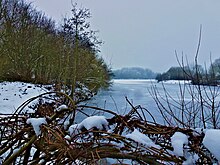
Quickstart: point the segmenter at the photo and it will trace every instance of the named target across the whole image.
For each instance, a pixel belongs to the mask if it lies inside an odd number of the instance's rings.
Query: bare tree
[[[173,97],[169,92],[164,84],[162,84],[164,92],[164,94],[159,93],[156,87],[152,87],[151,93],[158,107],[160,113],[161,113],[167,124],[172,125],[177,125],[182,127],[191,128],[195,128],[199,127],[206,128],[219,128],[220,116],[220,111],[218,98],[220,94],[219,91],[219,87],[212,83],[209,84],[210,80],[210,77],[207,71],[204,74],[201,68],[198,64],[198,59],[201,40],[201,33],[202,29],[200,26],[199,40],[198,45],[195,56],[195,64],[194,69],[189,69],[189,64],[187,60],[187,65],[184,64],[183,57],[181,62],[178,58],[178,54],[176,52],[177,60],[183,71],[191,80],[191,84],[179,84],[179,91],[178,100]],[[186,98],[186,96],[191,98],[190,100]]]

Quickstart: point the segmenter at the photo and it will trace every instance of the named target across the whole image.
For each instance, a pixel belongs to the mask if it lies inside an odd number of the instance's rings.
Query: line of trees
[[[153,71],[149,69],[145,69],[138,67],[132,67],[128,68],[124,68],[116,70],[113,71],[114,77],[116,79],[155,79],[155,78],[157,74],[153,72]]]
[[[32,5],[27,3],[22,0],[1,0],[0,3],[0,80],[21,81],[39,83],[50,83],[61,82],[75,88],[76,82],[81,82],[88,86],[91,89],[97,90],[101,87],[108,87],[110,80],[111,71],[102,58],[97,55],[101,42],[98,40],[94,31],[90,30],[90,25],[87,21],[91,16],[88,9],[82,8],[77,9],[77,5],[73,5],[72,13],[72,17],[64,19],[64,23],[58,27],[52,19],[48,18],[41,12],[35,10]]]
[[[218,85],[220,81],[220,58],[218,58],[212,63],[208,69],[204,69],[201,65],[192,66],[186,65],[188,66],[171,67],[168,71],[161,74],[159,74],[156,76],[156,80],[160,81],[169,80],[191,80],[192,82],[192,84],[196,84],[213,85]]]

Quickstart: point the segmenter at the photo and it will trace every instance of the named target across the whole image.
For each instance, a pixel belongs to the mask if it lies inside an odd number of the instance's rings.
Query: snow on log
[[[130,134],[128,134],[124,137],[129,138],[140,144],[142,144],[148,147],[153,147],[158,148],[160,147],[156,145],[149,137],[144,134],[140,132],[136,129],[134,129],[134,131]]]
[[[95,129],[93,128],[100,130],[106,130],[108,129],[108,125],[109,125],[107,120],[106,120],[105,116],[91,116],[86,118],[82,121],[82,122],[78,124],[74,124],[69,127],[68,131],[70,136],[73,136],[80,133],[83,128],[87,129],[85,130]]]
[[[92,129],[93,128],[97,128],[99,130],[107,130],[108,128],[108,122],[105,117],[106,116],[92,116],[88,117],[82,121],[79,125],[79,129],[82,129],[83,127],[87,129],[88,130]]]
[[[65,109],[68,109],[68,106],[64,104],[60,105],[56,110],[58,112],[59,112]]]
[[[46,119],[47,118],[31,118],[27,119],[26,123],[29,124],[31,124],[32,125],[36,135],[39,136],[41,134],[40,127],[42,124],[47,124]]]

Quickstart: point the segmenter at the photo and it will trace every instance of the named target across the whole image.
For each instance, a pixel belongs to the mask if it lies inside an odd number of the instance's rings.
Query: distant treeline
[[[116,70],[113,71],[114,77],[116,79],[155,79],[157,74],[152,71],[149,69],[145,69],[138,67],[132,67],[128,68],[129,67],[125,68],[124,68]]]
[[[214,85],[219,85],[220,81],[220,58],[218,58],[210,65],[208,69],[204,69],[201,65],[191,66],[172,67],[166,72],[165,72],[161,74],[157,74],[156,79],[156,80],[160,81],[171,80],[191,80],[192,84]]]
[[[218,58],[210,65],[208,69],[204,68],[200,65],[181,66],[173,67],[169,68],[167,72],[161,73],[156,73],[149,69],[146,69],[138,67],[128,67],[120,69],[114,70],[113,73],[115,79],[154,79],[158,80],[158,82],[162,81],[171,80],[190,80],[193,84],[214,85],[219,85],[220,83],[220,58]]]

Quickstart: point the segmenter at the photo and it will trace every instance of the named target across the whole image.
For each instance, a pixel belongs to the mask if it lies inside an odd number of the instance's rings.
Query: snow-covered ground
[[[130,108],[126,102],[125,97],[126,97],[135,105],[141,105],[150,109],[156,109],[155,104],[150,94],[149,95],[149,91],[153,85],[160,85],[154,80],[139,80],[133,79],[135,80],[113,80],[113,86],[107,91],[102,91],[90,101],[90,104],[97,105],[103,108],[110,109],[121,114],[123,114],[130,110]],[[11,113],[17,109],[23,102],[35,96],[36,96],[49,91],[45,88],[46,86],[30,84],[31,83],[15,82],[2,82],[0,85],[0,113],[5,113],[3,114]],[[171,90],[175,92],[178,87],[178,81],[167,81],[166,84]],[[161,120],[160,115],[155,111],[150,112],[160,121]],[[160,86],[159,89],[162,90]]]
[[[160,114],[156,110],[156,105],[148,91],[153,87],[151,86],[156,86],[163,91],[163,87],[154,80],[114,80],[113,86],[107,91],[102,91],[89,102],[90,105],[97,105],[100,107],[112,110],[121,114],[124,114],[130,110],[131,108],[126,101],[125,98],[126,97],[135,105],[141,105],[145,107],[150,111],[157,121],[162,122],[162,118]],[[0,85],[0,113],[5,114],[12,113],[20,105],[25,101],[30,98],[46,92],[47,92],[47,89],[41,86],[27,83],[13,82],[2,82]],[[220,163],[220,130],[209,129],[204,131],[205,135],[203,142],[204,146],[208,148],[209,150],[217,159]],[[73,134],[74,130],[71,130],[79,127],[84,127],[86,128],[92,126],[102,129],[106,129],[107,127],[108,124],[104,116],[93,116],[80,121],[77,126],[70,127],[70,135]],[[173,153],[179,156],[183,156],[186,152],[184,148],[185,145],[188,145],[188,137],[182,133],[176,132],[171,139],[174,150]],[[153,146],[155,145],[148,137],[136,130],[125,136],[141,144]],[[166,82],[167,87],[170,92],[176,93],[179,88],[179,83],[175,81]],[[38,119],[29,119],[27,122],[31,123],[35,129],[38,136],[40,134],[39,127],[40,124],[45,123],[44,118],[39,124]],[[185,163],[186,164],[190,164],[196,161],[197,158],[196,155],[190,155]],[[104,125],[106,128],[102,127]]]
[[[0,113],[4,114],[8,114],[12,113],[25,101],[35,96],[37,96],[48,91],[46,88],[41,85],[36,85],[28,83],[18,82],[3,82],[1,83],[0,84]]]

